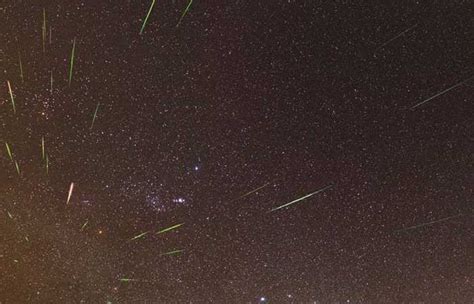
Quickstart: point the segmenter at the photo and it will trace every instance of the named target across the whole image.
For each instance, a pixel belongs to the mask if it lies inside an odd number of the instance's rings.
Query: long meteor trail
[[[446,221],[463,216],[463,214],[460,214],[456,215],[447,217],[437,220],[413,226],[396,230],[393,232],[400,232],[417,229],[423,227]]]
[[[462,85],[466,82],[473,78],[472,75],[471,77],[456,84],[434,95],[418,103],[411,107],[411,109],[413,109],[422,105],[444,94],[452,90],[457,87]]]
[[[69,77],[69,86],[71,85],[73,72],[74,61],[75,53],[76,38],[75,37],[73,41],[73,45],[72,47],[70,60]]]
[[[147,14],[142,25],[140,32],[140,34],[142,34],[147,23],[149,17],[152,11],[155,4],[155,1],[157,0],[152,0],[152,2],[150,6]]]
[[[332,187],[332,185],[329,185],[316,191],[303,196],[290,202],[277,207],[270,210],[269,212],[273,212],[280,209],[287,207],[298,202],[306,199],[316,194],[324,191]]]
[[[184,17],[188,12],[192,4],[193,0],[190,0],[187,6],[183,12],[176,26],[177,28],[181,23],[181,22]]]
[[[403,35],[407,32],[411,30],[412,29],[418,25],[416,24],[415,24],[404,31],[400,33],[392,38],[383,43],[378,47],[374,50],[374,53],[378,52],[377,51],[385,46],[391,42],[395,40]]]
[[[171,231],[178,228],[184,224],[185,223],[179,223],[181,224],[177,224],[167,228],[165,228],[157,232],[156,234],[161,234],[166,232]]]

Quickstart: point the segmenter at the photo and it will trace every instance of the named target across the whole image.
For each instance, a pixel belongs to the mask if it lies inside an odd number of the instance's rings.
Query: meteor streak
[[[247,196],[256,192],[268,186],[271,183],[266,183],[266,184],[248,192],[233,200],[230,202],[236,201]]]
[[[374,53],[381,48],[382,48],[391,42],[403,35],[407,32],[411,30],[412,29],[418,25],[416,24],[414,25],[390,39],[382,44],[374,50]]]
[[[49,158],[47,153],[46,155],[46,161],[45,159],[46,163],[45,165],[46,173],[47,175],[49,172]]]
[[[131,241],[135,240],[137,239],[142,238],[150,232],[149,231],[145,232],[144,232],[128,240]]]
[[[96,120],[97,114],[99,107],[100,103],[97,103],[97,104],[93,117],[90,128],[91,129],[93,128],[95,120]]]
[[[46,26],[46,12],[44,8],[43,10],[43,17],[42,34],[42,40],[43,52],[45,52],[45,48],[46,34],[47,29]]]
[[[9,88],[9,93],[11,100],[12,105],[14,113],[16,114],[16,109],[13,93],[12,91],[10,82],[7,79],[8,90]]]
[[[71,54],[70,61],[69,78],[69,87],[71,84],[73,72],[74,59],[75,53],[76,38],[74,38],[73,43]]]
[[[45,159],[45,145],[44,136],[43,136],[41,141],[42,153],[42,159]]]
[[[22,82],[23,83],[24,83],[24,79],[23,68],[22,64],[21,55],[19,51],[19,61],[20,75]]]
[[[140,34],[142,34],[147,22],[150,15],[152,11],[155,4],[155,1],[157,0],[152,0],[152,2],[150,6],[147,14],[142,25],[140,32]]]
[[[180,249],[182,250],[175,250],[159,254],[161,255],[159,256],[167,256],[174,255],[184,252],[184,249]]]
[[[463,216],[463,214],[460,214],[456,215],[447,217],[437,220],[413,226],[396,230],[393,232],[401,232],[405,231],[412,230],[423,227],[435,224],[441,222],[447,221],[452,219],[455,218]]]
[[[122,278],[118,280],[121,282],[128,282],[137,281],[139,280],[126,278]]]
[[[332,187],[332,185],[329,185],[316,191],[299,198],[294,200],[290,202],[277,207],[270,210],[269,212],[272,212],[286,207],[303,200],[312,196],[316,194],[324,191]]]
[[[163,229],[157,232],[156,234],[160,234],[176,229],[183,225],[185,223],[181,223],[181,224],[174,225],[170,227]]]
[[[454,85],[432,96],[418,103],[411,107],[411,109],[413,109],[422,105],[428,102],[433,99],[438,97],[448,92],[457,87],[462,85],[473,77],[471,77]]]
[[[193,0],[190,0],[187,6],[183,12],[176,26],[177,27],[179,26],[182,20],[189,10],[192,4]]]
[[[71,182],[68,194],[68,196],[66,204],[68,204],[72,195],[73,190],[74,186],[74,184],[75,183]]]
[[[11,160],[12,162],[13,160],[13,158],[11,150],[7,142],[5,142],[6,147],[8,155]]]
[[[15,159],[15,167],[18,175],[21,175],[19,165],[17,161]]]

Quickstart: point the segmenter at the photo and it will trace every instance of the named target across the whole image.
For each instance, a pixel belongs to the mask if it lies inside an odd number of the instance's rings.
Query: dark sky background
[[[139,32],[152,1],[0,1],[0,303],[454,303],[470,303],[474,299],[473,232],[473,74],[473,9],[471,1],[409,1],[383,5],[377,2],[319,1],[194,1],[179,25],[175,26],[189,1],[157,1],[141,36]],[[333,186],[286,208],[271,210],[329,185]],[[67,84],[73,39],[76,43],[72,82]],[[10,81],[17,109],[14,114],[6,81]],[[45,51],[42,42],[43,7],[46,13]],[[49,162],[48,174],[41,150],[42,136]],[[158,230],[182,223],[181,227],[159,235]],[[71,182],[74,186],[70,202],[66,203]],[[5,142],[10,146],[13,160],[7,154]],[[144,232],[150,232],[134,241],[130,239]],[[185,250],[172,255],[162,255],[173,250]],[[98,103],[97,117],[90,127]]]

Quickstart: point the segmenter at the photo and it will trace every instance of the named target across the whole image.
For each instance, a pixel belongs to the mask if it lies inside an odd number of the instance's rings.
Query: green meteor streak
[[[9,93],[11,100],[14,113],[16,114],[16,109],[13,93],[12,91],[10,82],[7,79],[8,90],[9,88]]]
[[[141,28],[140,33],[141,34],[142,34],[147,22],[150,15],[152,11],[155,4],[155,0],[152,0],[152,2],[149,9],[144,21]]]
[[[20,174],[21,176],[19,165],[17,161],[15,159],[15,164],[16,170],[19,176]]]
[[[270,210],[269,212],[272,212],[286,207],[303,200],[312,196],[323,191],[332,187],[332,185],[329,185],[316,191],[299,198],[290,202],[277,207]]]
[[[119,280],[119,281],[124,282],[130,282],[137,281],[139,280],[126,278],[122,278],[120,279]]]
[[[149,231],[145,232],[144,232],[128,240],[131,241],[132,241],[143,237],[149,233]]]
[[[190,0],[187,6],[181,16],[176,26],[177,27],[179,26],[182,20],[189,10],[192,4],[193,0]]]
[[[156,234],[160,234],[176,229],[183,225],[185,223],[181,223],[181,224],[174,225],[170,227],[163,229],[157,232]]]
[[[95,119],[96,121],[97,114],[100,104],[101,103],[98,103],[95,110],[91,124],[90,129],[92,129],[94,125]]]
[[[160,256],[167,256],[174,255],[184,252],[184,248],[183,250],[175,250],[167,252],[160,254]]]
[[[81,231],[83,231],[86,226],[87,226],[88,222],[88,220],[86,220],[86,221],[82,226],[80,230]]]
[[[230,202],[233,202],[245,197],[258,191],[268,186],[271,183],[266,183],[266,184],[248,192],[233,200]]]
[[[69,86],[71,85],[73,70],[74,60],[75,52],[76,38],[74,38],[73,43],[71,54],[70,62],[69,77]]]
[[[13,158],[11,150],[7,142],[5,142],[6,147],[8,155],[11,160],[12,162],[13,160]]]
[[[49,158],[47,153],[46,156],[46,162],[45,166],[46,170],[46,174],[50,173],[49,172]]]

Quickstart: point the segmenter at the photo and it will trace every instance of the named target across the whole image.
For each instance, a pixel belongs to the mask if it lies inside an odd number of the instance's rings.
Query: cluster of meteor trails
[[[297,203],[303,202],[316,195],[326,191],[334,187],[332,183],[300,196],[290,201],[271,208],[267,213],[272,213],[276,211],[292,207]],[[185,223],[180,223],[155,231],[148,230],[140,233],[124,241],[127,242],[135,242],[146,238],[153,234],[157,236],[179,229]],[[452,90],[466,83],[471,77],[435,94],[428,98],[412,106],[411,109],[415,109]],[[76,37],[72,41],[68,72],[68,86],[72,86],[76,48]],[[12,147],[11,143],[5,142],[5,147],[8,158],[12,163],[13,167],[18,175],[21,175],[20,165]],[[407,231],[438,223],[462,216],[463,215],[456,215],[441,219],[397,230],[395,232]],[[41,156],[46,174],[49,174],[49,161],[44,135],[41,139]],[[17,110],[14,91],[12,87],[12,82],[8,79],[6,83],[13,113],[16,116]],[[42,39],[42,48],[44,53],[46,48],[47,32],[47,25],[46,10],[43,8]],[[143,34],[146,26],[153,11],[155,4],[155,0],[153,0],[148,10],[141,27],[139,34]],[[235,201],[254,194],[270,185],[271,181],[239,196],[231,201]],[[402,36],[409,31],[416,27],[416,24],[381,45],[375,50],[378,51],[392,41]],[[160,256],[173,256],[181,254],[186,250],[185,249],[174,249],[160,253]],[[66,205],[70,204],[74,194],[75,184],[71,181],[67,194]],[[193,0],[190,0],[181,15],[176,25],[178,27],[192,6]],[[97,103],[89,128],[93,129],[95,123],[99,113],[100,103]],[[145,281],[132,278],[122,278],[118,281],[125,282],[140,282]],[[20,73],[20,77],[23,81],[23,63],[19,55]],[[79,230],[81,231],[85,230],[89,222],[87,219]],[[51,71],[50,80],[50,89],[53,90],[53,75]],[[13,215],[7,210],[8,218],[13,219]],[[51,40],[51,27],[49,33]]]

